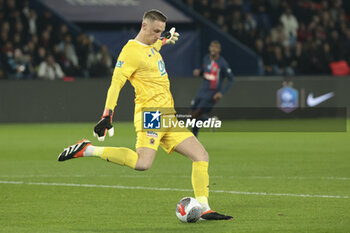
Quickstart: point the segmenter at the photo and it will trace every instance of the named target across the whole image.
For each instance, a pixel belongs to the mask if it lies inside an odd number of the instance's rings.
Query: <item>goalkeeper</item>
[[[150,10],[144,14],[140,31],[135,39],[129,40],[122,50],[118,58],[114,71],[111,84],[107,94],[104,112],[101,119],[94,128],[94,134],[102,142],[108,130],[109,136],[114,135],[112,123],[113,112],[117,104],[119,92],[128,79],[135,89],[135,108],[134,123],[137,135],[136,151],[127,148],[119,147],[100,147],[94,146],[87,140],[83,140],[67,148],[59,155],[58,160],[63,161],[73,158],[95,156],[110,162],[129,167],[133,169],[142,171],[150,168],[156,155],[159,145],[168,153],[175,151],[186,156],[193,161],[192,166],[192,184],[195,196],[202,206],[202,213],[201,218],[205,220],[232,220],[231,216],[223,215],[211,210],[208,203],[209,189],[208,160],[209,161],[208,153],[197,139],[190,131],[180,132],[175,132],[171,129],[164,132],[142,131],[142,109],[148,107],[174,109],[174,103],[173,98],[170,92],[170,86],[168,77],[162,57],[159,52],[162,46],[166,44],[174,44],[178,39],[179,34],[172,28],[165,38],[161,38],[161,34],[165,29],[167,18],[163,13],[157,10]]]

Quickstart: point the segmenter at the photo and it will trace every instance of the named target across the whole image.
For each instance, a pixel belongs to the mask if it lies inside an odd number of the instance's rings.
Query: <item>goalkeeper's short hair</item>
[[[152,21],[158,20],[159,21],[163,22],[167,22],[167,18],[161,11],[154,9],[151,10],[144,13],[143,20],[148,19]]]

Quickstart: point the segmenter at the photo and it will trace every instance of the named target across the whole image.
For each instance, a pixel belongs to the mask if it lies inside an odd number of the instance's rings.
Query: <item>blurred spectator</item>
[[[109,57],[105,56],[102,56],[101,60],[91,66],[90,70],[90,74],[93,76],[100,77],[107,77],[111,75],[112,74],[111,69],[109,65]]]
[[[297,35],[297,31],[299,26],[298,22],[296,18],[292,13],[292,10],[289,8],[281,15],[280,20],[284,27],[285,33],[286,34],[289,41],[290,46],[294,47],[296,43]]]
[[[219,17],[221,17],[220,21],[224,22],[220,25],[224,25],[226,22],[225,16],[227,15],[226,2],[225,0],[217,0],[212,2],[211,11],[211,16],[214,21],[218,21],[219,19]]]
[[[98,76],[98,77],[111,75],[112,73],[112,59],[108,51],[108,50],[107,46],[103,45],[100,50],[96,53],[94,54],[90,54],[89,66],[90,74],[93,76]]]
[[[7,54],[8,58],[7,57],[8,65],[8,75],[9,79],[29,79],[34,77],[34,70],[30,62],[30,58],[29,55],[24,55],[20,49],[16,48],[14,51],[14,53],[10,52]]]
[[[335,31],[332,31],[329,39],[328,42],[329,43],[332,54],[334,54],[334,59],[337,60],[341,60],[342,58],[342,43],[340,41],[339,35],[338,31],[334,30]]]
[[[2,30],[0,36],[0,46],[3,47],[9,39],[8,34],[9,33],[4,30]]]
[[[200,3],[198,7],[198,12],[204,16],[205,18],[210,19],[212,18],[211,9],[211,3],[210,5],[209,0],[200,0]]]
[[[58,34],[55,37],[55,43],[59,43],[65,40],[66,36],[69,35],[68,26],[65,24],[64,24],[60,26]]]
[[[61,65],[64,72],[69,76],[80,76],[79,68],[79,63],[77,55],[75,49],[75,47],[72,42],[72,37],[68,34],[63,38],[65,39],[58,44],[58,49],[60,53],[60,58],[59,62]]]
[[[274,65],[275,65],[274,60],[274,46],[270,43],[265,43],[267,46],[266,50],[265,50],[263,58],[264,68],[264,73],[267,75],[273,75],[275,74]]]
[[[37,68],[40,64],[46,60],[46,49],[43,47],[39,47],[37,50],[37,52],[33,58],[33,62],[34,66],[35,67]]]
[[[263,57],[265,51],[264,50],[264,43],[262,39],[257,39],[255,42],[255,47],[254,49],[256,53],[262,57]]]
[[[68,53],[67,50],[69,50],[68,45],[65,47],[66,52],[63,51],[63,52],[59,50],[60,52],[59,54],[60,56],[58,61],[64,72],[67,76],[79,76],[79,72],[78,69],[73,63],[66,55]]]
[[[287,34],[286,35],[286,30],[284,29],[284,25],[282,23],[278,23],[276,27],[271,29],[270,32],[271,38],[271,42],[275,44],[280,44],[284,46],[288,46],[290,45]]]
[[[40,33],[45,30],[45,27],[46,29],[48,25],[54,25],[54,20],[53,20],[51,12],[49,10],[45,10],[43,14],[39,16],[37,23],[38,21],[38,32]]]
[[[22,6],[22,14],[26,17],[28,17],[30,13],[31,9],[30,10],[30,5],[29,0],[23,0],[22,2],[21,0]]]
[[[290,46],[284,46],[283,49],[283,58],[285,62],[286,68],[285,66],[285,71],[284,75],[288,76],[292,76],[296,74],[297,59],[295,54],[292,50]]]
[[[23,47],[21,35],[19,33],[15,33],[12,40],[13,42],[14,49],[15,48],[21,48]]]
[[[52,55],[48,55],[45,61],[44,61],[39,65],[38,74],[38,78],[47,80],[51,80],[62,79],[64,76],[64,74],[59,64],[55,62],[55,60],[53,56]]]
[[[78,67],[79,64],[77,55],[75,49],[75,47],[72,42],[72,38],[69,34],[65,36],[64,40],[60,42],[58,46],[61,52],[63,52],[64,56],[68,59],[73,63],[73,66]]]
[[[47,49],[48,49],[52,46],[50,32],[49,30],[44,30],[46,31],[42,31],[39,41],[40,41],[40,45]]]
[[[252,14],[250,13],[248,13],[245,15],[244,28],[246,31],[255,30],[257,27],[257,23]]]
[[[272,74],[275,75],[284,75],[286,71],[286,63],[283,57],[282,49],[280,46],[276,46],[274,47],[273,64],[273,70]]]
[[[256,19],[259,27],[265,29],[265,30],[269,30],[271,28],[271,24],[270,19],[266,11],[266,6],[263,0],[255,0],[252,7],[253,13],[255,13]]]
[[[101,60],[105,59],[105,62],[108,67],[112,68],[112,58],[109,53],[108,49],[106,45],[102,45],[99,51],[96,55],[97,62],[98,61],[103,61]]]
[[[37,29],[37,16],[36,12],[32,9],[30,9],[28,14],[25,15],[27,20],[26,21],[27,26],[29,34],[31,35],[35,35],[36,34],[38,30]]]
[[[78,58],[78,61],[80,65],[82,75],[85,77],[89,77],[90,75],[88,70],[89,66],[88,62],[89,54],[92,52],[93,48],[92,40],[91,40],[87,37],[85,33],[81,33],[77,38],[77,46],[76,50]]]
[[[318,73],[321,74],[326,74],[330,75],[331,73],[330,65],[334,60],[333,56],[331,53],[330,47],[328,43],[324,43],[320,52],[319,56],[318,69]]]

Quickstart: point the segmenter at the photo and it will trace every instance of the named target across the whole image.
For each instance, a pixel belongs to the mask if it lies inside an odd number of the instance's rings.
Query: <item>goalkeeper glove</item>
[[[104,141],[104,140],[107,130],[110,137],[112,137],[114,134],[114,129],[111,123],[112,123],[113,111],[109,109],[106,109],[103,114],[100,121],[95,125],[94,130],[94,136],[98,138],[99,141]]]
[[[179,35],[180,37],[179,33],[175,32],[175,27],[174,27],[169,30],[171,31],[166,32],[164,35],[163,40],[162,38],[163,44],[163,45],[168,44],[175,44],[175,43],[178,39]]]

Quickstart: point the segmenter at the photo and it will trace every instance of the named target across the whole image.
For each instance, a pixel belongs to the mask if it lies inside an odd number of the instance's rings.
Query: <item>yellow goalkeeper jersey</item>
[[[141,118],[142,120],[142,108],[167,108],[168,114],[170,109],[174,109],[174,102],[170,90],[170,85],[164,62],[159,52],[163,43],[159,39],[154,45],[146,45],[134,40],[130,40],[123,48],[118,58],[113,74],[111,85],[108,91],[105,108],[114,110],[115,106],[116,106],[120,90],[128,79],[135,89],[135,107],[134,122],[136,131],[140,131],[142,127]]]

